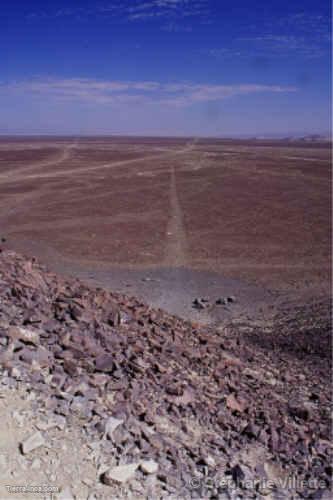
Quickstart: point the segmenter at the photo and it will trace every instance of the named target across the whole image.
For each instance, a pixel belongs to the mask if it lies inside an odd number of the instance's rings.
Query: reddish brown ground
[[[91,266],[116,265],[126,267],[182,266],[198,269],[216,270],[224,275],[262,284],[280,290],[309,288],[312,294],[329,288],[330,232],[330,149],[328,144],[273,141],[236,141],[161,139],[26,139],[19,140],[0,140],[0,231],[14,247],[29,250],[30,242],[38,242],[39,256],[46,260],[51,256]]]

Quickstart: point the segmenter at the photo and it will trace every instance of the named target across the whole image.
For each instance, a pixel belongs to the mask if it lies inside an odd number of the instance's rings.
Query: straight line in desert
[[[317,162],[321,162],[330,163],[331,160],[328,158],[317,158],[309,157],[291,156],[284,156],[280,158],[286,159],[297,160],[306,161]]]
[[[158,160],[172,156],[186,153],[192,150],[194,146],[194,142],[188,142],[184,148],[174,151],[175,150],[158,155],[150,155],[139,158],[132,158],[129,160],[122,160],[110,163],[106,163],[102,165],[95,165],[91,167],[79,167],[53,172],[37,173],[29,175],[23,175],[17,179],[13,171],[13,177],[10,177],[10,175],[4,174],[0,176],[1,183],[3,182],[2,178],[11,182],[15,180],[41,179],[46,178],[63,177],[68,174],[87,173],[100,170],[125,166],[149,160]],[[46,166],[58,164],[66,158],[63,157],[56,162],[48,163]],[[25,168],[21,168],[18,170],[24,174],[28,170]],[[40,162],[37,167],[43,166]],[[72,144],[71,147],[75,147]]]
[[[179,201],[176,179],[175,169],[173,165],[170,174],[170,220],[168,226],[166,238],[167,238],[165,260],[165,264],[172,267],[181,267],[185,265],[187,261],[187,239],[183,221],[183,213]]]
[[[48,159],[37,162],[31,165],[25,167],[21,167],[7,173],[0,175],[0,181],[6,180],[11,182],[17,180],[38,177],[42,176],[40,174],[36,174],[26,175],[28,172],[32,172],[36,169],[57,165],[62,163],[67,160],[72,156],[72,152],[77,146],[77,141],[64,147],[55,155]]]

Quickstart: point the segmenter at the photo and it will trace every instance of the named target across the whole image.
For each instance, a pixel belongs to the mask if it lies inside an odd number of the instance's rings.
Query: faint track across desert
[[[187,239],[183,219],[183,213],[180,204],[177,190],[176,175],[174,166],[172,166],[170,173],[170,219],[167,230],[167,240],[165,258],[165,264],[172,267],[180,267],[186,265],[187,257]]]
[[[251,143],[247,148],[217,141],[170,139],[78,138],[57,138],[0,141],[0,213],[1,231],[12,245],[55,261],[64,258],[74,265],[78,261],[106,267],[110,265],[150,269],[159,266],[179,291],[188,278],[187,269],[221,272],[225,276],[252,281],[283,290],[309,290],[325,288],[329,272],[329,237],[327,229],[329,222],[330,148],[277,147],[263,148]],[[177,305],[179,296],[172,287],[166,291],[168,303]]]
[[[26,175],[26,174],[40,168],[58,165],[62,163],[70,158],[72,150],[78,146],[77,142],[67,145],[57,157],[52,159],[43,161],[28,167],[21,167],[7,174],[0,175],[0,183],[34,179],[62,177],[73,174],[82,174],[100,170],[114,168],[140,163],[145,161],[165,159],[190,152],[193,148],[195,144],[195,140],[188,142],[184,148],[165,152],[163,154],[155,155],[149,155],[139,158],[135,158],[127,160],[122,160],[110,163],[85,167],[77,167],[65,170],[45,172],[46,173],[33,173]]]
[[[56,155],[50,158],[33,164],[29,166],[23,167],[18,168],[5,174],[0,175],[0,180],[2,183],[4,179],[10,181],[20,180],[23,179],[37,176],[30,176],[24,175],[28,172],[32,172],[36,169],[57,165],[62,163],[70,158],[71,158],[73,149],[77,147],[78,143],[75,141],[61,149]]]

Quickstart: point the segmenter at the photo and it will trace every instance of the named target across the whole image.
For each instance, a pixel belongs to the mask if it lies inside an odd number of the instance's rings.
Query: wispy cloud
[[[313,14],[303,11],[300,12],[292,13],[287,16],[277,20],[277,24],[282,28],[288,29],[288,28],[296,32],[311,35],[324,35],[330,32],[331,25],[331,21],[329,17],[321,13]]]
[[[0,84],[0,93],[10,92],[41,96],[51,96],[55,98],[94,102],[98,104],[114,104],[131,103],[139,105],[152,104],[181,107],[188,106],[198,103],[217,101],[239,95],[247,95],[266,92],[277,93],[297,91],[296,88],[277,85],[245,84],[225,85],[198,84],[192,83],[163,83],[151,81],[138,81],[134,82],[120,81],[103,81],[87,79],[47,79],[4,83]]]
[[[193,27],[191,25],[179,24],[172,22],[170,22],[160,27],[164,31],[178,33],[188,33],[193,31]]]
[[[291,55],[296,54],[308,58],[315,58],[320,57],[329,51],[325,43],[322,43],[318,40],[309,39],[308,37],[303,36],[280,34],[263,34],[265,35],[244,38],[240,40],[246,43],[248,48],[254,49],[259,53],[268,53],[272,56],[277,55]]]
[[[127,9],[128,15],[128,19],[133,20],[153,18],[160,17],[158,18],[179,19],[190,17],[202,17],[207,16],[209,12],[208,7],[208,0],[150,0],[152,1],[137,4]]]
[[[323,14],[310,14],[306,12],[297,12],[284,17],[276,18],[267,20],[263,20],[260,24],[247,26],[247,33],[243,37],[238,36],[227,42],[221,47],[213,47],[205,51],[206,54],[219,59],[238,58],[248,59],[250,57],[264,57],[268,59],[276,58],[297,57],[305,59],[311,59],[318,58],[329,55],[331,38],[329,18]]]
[[[209,0],[158,0],[142,1],[136,0],[130,6],[125,3],[117,3],[109,5],[96,4],[93,8],[77,7],[71,7],[54,10],[50,9],[31,13],[27,15],[27,19],[54,18],[70,18],[83,19],[91,16],[107,18],[117,18],[117,20],[130,21],[146,21],[159,19],[162,21],[170,22],[170,27],[178,20],[194,18],[200,18],[204,23],[209,14]],[[176,31],[176,28],[169,31]]]
[[[29,12],[26,16],[27,19],[33,20],[59,18],[72,18],[81,19],[93,16],[98,17],[112,17],[118,15],[122,12],[124,12],[124,5],[120,4],[106,5],[96,5],[90,8],[86,7],[78,7],[78,6],[62,8],[61,9],[47,8],[43,10],[37,10],[33,12]]]
[[[236,48],[230,47],[220,47],[218,48],[212,48],[207,50],[201,51],[201,53],[214,57],[218,59],[235,58],[241,57],[245,55],[245,52]]]
[[[247,43],[252,43],[256,45],[258,49],[269,50],[274,54],[285,54],[283,53],[297,54],[306,58],[311,58],[320,57],[328,54],[330,37],[330,20],[325,14],[311,14],[307,12],[297,12],[286,16],[266,23],[262,34],[242,39]]]

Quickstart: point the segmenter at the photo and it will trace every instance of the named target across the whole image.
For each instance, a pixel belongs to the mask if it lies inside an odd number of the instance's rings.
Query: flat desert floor
[[[213,301],[224,294],[236,295],[235,314],[262,311],[262,306],[277,300],[301,300],[329,294],[330,280],[330,247],[331,155],[330,144],[298,141],[118,138],[1,138],[0,143],[0,236],[6,237],[6,246],[36,256],[54,270],[76,275],[88,281],[135,295],[175,313],[191,317],[195,314],[191,304],[193,298],[203,296]]]

